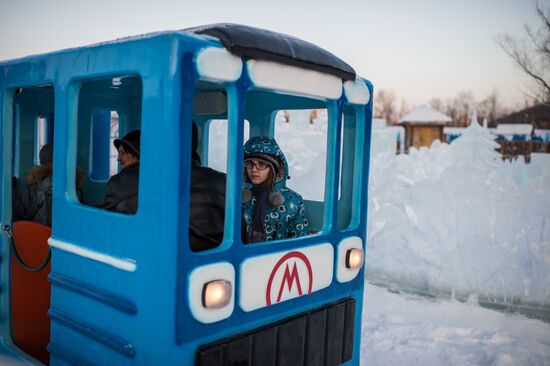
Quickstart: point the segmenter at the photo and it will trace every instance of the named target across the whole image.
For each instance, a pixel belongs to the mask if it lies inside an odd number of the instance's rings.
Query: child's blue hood
[[[276,141],[272,137],[262,136],[257,136],[249,139],[244,146],[244,152],[245,158],[256,155],[267,155],[276,158],[280,163],[280,170],[275,179],[273,190],[277,193],[282,187],[286,187],[286,181],[288,177],[288,164],[286,158]]]

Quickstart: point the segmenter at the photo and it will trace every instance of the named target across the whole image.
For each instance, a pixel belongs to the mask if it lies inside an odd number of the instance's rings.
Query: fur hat
[[[48,143],[43,146],[40,150],[39,155],[40,164],[42,165],[51,164],[53,163],[53,145]]]

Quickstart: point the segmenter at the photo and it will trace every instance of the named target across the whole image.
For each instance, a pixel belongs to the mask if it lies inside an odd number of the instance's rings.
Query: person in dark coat
[[[249,139],[244,147],[245,163],[243,198],[243,242],[250,243],[300,237],[308,235],[312,232],[309,225],[309,220],[302,197],[297,193],[286,186],[286,182],[289,177],[287,160],[277,143],[273,138],[266,136],[257,136]]]
[[[193,122],[192,158],[190,190],[190,200],[189,213],[190,217],[189,228],[189,240],[192,251],[200,251],[215,248],[223,241],[225,213],[226,175],[210,168],[201,166],[200,157],[197,152],[198,144],[198,131],[196,126]]]
[[[17,181],[14,176],[12,182],[12,196],[13,202],[12,211],[13,221],[24,220],[30,220],[51,227],[52,223],[52,187],[53,165],[53,144],[45,144],[39,152],[40,166],[34,166],[28,171],[26,179],[27,186],[20,196],[16,188]],[[83,174],[81,170],[77,168],[76,183],[77,195],[80,200],[82,196]]]
[[[135,214],[137,210],[138,200],[139,167],[140,151],[140,139],[141,135],[140,130],[133,130],[127,134],[121,139],[117,139],[113,142],[118,151],[118,160],[121,170],[120,172],[109,179],[105,196],[104,201],[99,207],[108,210],[128,214]]]
[[[12,193],[13,202],[12,211],[13,221],[24,220],[34,221],[43,225],[51,226],[52,191],[53,159],[53,148],[51,144],[46,144],[41,149],[39,155],[40,161],[40,165],[31,167],[27,174],[26,180],[27,186],[20,196],[16,189],[16,181],[14,178]]]

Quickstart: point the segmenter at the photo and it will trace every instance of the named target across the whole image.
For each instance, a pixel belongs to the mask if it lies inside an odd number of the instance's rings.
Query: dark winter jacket
[[[22,220],[30,220],[44,225],[51,226],[52,206],[52,164],[35,166],[30,169],[27,176],[27,186],[20,196],[14,186],[12,191],[13,205],[13,221]]]
[[[109,179],[105,196],[104,201],[99,207],[112,211],[128,214],[135,214],[137,210],[138,200],[139,163],[130,165]]]
[[[257,157],[263,159],[267,158],[273,162],[277,167],[277,174],[273,175],[273,181],[270,188],[269,201],[269,207],[263,222],[264,235],[263,239],[267,241],[305,236],[310,234],[309,220],[302,197],[297,193],[285,186],[288,175],[288,166],[286,158],[276,142],[272,137],[252,137],[244,146],[245,159]],[[254,189],[245,172],[245,185],[243,193],[243,223],[245,231],[243,241],[248,242],[256,241],[252,234],[252,225],[258,199]]]
[[[52,166],[50,162],[39,166],[35,166],[30,169],[27,175],[27,186],[20,196],[14,186],[12,190],[13,206],[12,216],[14,221],[23,220],[30,220],[51,227],[52,223]],[[76,180],[77,195],[80,201],[82,195],[82,189],[83,175],[81,170],[77,168],[77,182]]]
[[[223,240],[225,212],[225,201],[226,175],[212,169],[200,166],[199,161],[194,159],[192,163],[190,189],[190,208],[189,238],[192,251],[200,251],[210,249],[218,246]]]

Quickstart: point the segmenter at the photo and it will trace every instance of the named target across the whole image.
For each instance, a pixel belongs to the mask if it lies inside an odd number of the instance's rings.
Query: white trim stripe
[[[136,260],[131,259],[114,257],[109,255],[91,250],[74,244],[59,240],[50,237],[47,242],[51,247],[65,251],[76,255],[82,257],[97,261],[127,272],[135,272],[137,268]]]

